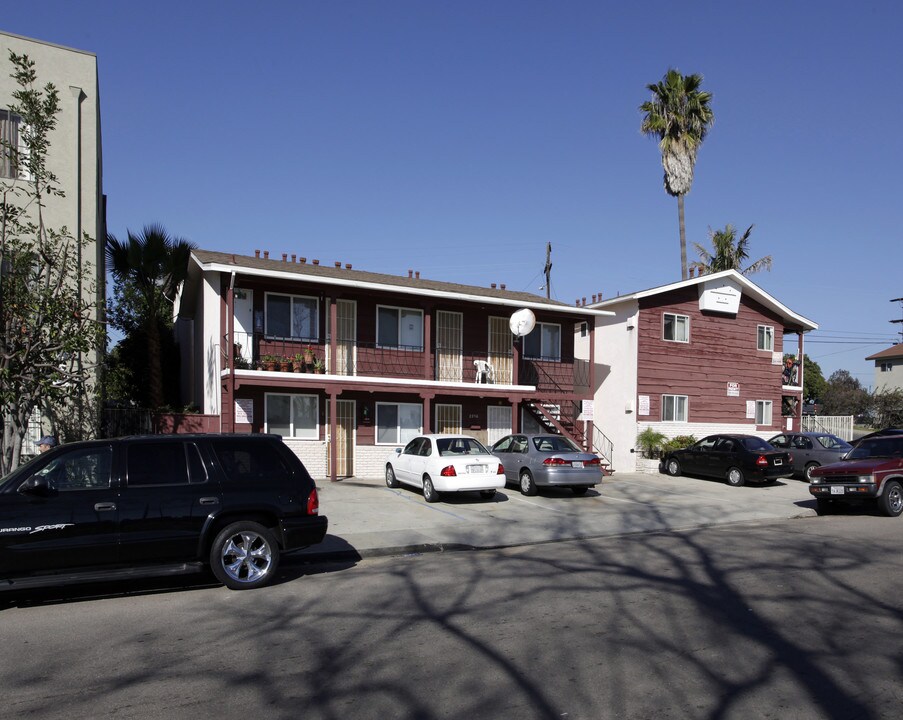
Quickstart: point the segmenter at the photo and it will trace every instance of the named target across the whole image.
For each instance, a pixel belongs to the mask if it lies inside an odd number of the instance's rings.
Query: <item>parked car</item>
[[[670,451],[663,456],[662,467],[673,477],[683,473],[703,476],[724,478],[730,486],[743,486],[747,480],[773,482],[780,477],[790,477],[793,473],[793,459],[790,452],[776,449],[763,439],[756,436],[740,434],[717,434],[706,437],[687,448]]]
[[[857,441],[844,459],[836,463],[816,468],[811,474],[809,491],[817,500],[817,509],[820,514],[830,511],[836,503],[846,503],[864,500],[876,503],[880,513],[890,517],[899,516],[903,510],[903,433],[871,436]]]
[[[852,447],[849,443],[832,434],[820,432],[790,432],[777,435],[768,441],[773,447],[790,451],[793,458],[793,469],[795,474],[804,477],[808,481],[813,470],[822,465],[829,464],[839,461],[843,455],[850,451]]]
[[[0,480],[0,590],[198,571],[208,566],[218,580],[231,589],[257,588],[273,578],[282,553],[319,543],[326,536],[327,518],[319,514],[316,486],[301,462],[276,435],[218,435],[135,436],[131,437],[66,444],[38,456]]]
[[[857,439],[860,440],[878,436],[899,435],[903,435],[903,428],[896,428],[888,427],[866,434]]]
[[[600,457],[582,450],[566,437],[552,434],[511,434],[496,442],[492,448],[492,454],[501,461],[504,468],[506,482],[518,485],[522,494],[529,496],[536,495],[539,487],[555,486],[569,488],[576,494],[581,495],[601,481],[602,473]]]
[[[478,491],[483,498],[492,498],[505,484],[503,467],[480,442],[468,435],[430,434],[414,438],[402,449],[396,449],[386,462],[385,475],[387,487],[395,488],[402,484],[422,488],[424,498],[428,503],[438,502],[441,493]]]

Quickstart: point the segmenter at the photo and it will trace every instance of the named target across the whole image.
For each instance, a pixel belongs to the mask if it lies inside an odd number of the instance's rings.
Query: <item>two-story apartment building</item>
[[[903,389],[903,343],[898,343],[877,353],[870,355],[864,359],[874,362],[875,372],[874,390],[877,392]]]
[[[799,363],[785,368],[784,353],[803,359],[803,336],[818,325],[789,309],[738,272],[729,270],[596,302],[589,307],[612,311],[615,316],[598,319],[594,340],[576,340],[577,357],[588,358],[592,353],[598,360],[594,398],[596,423],[608,432],[614,447],[613,466],[624,471],[636,468],[636,435],[648,426],[668,436],[693,435],[700,438],[713,432],[740,432],[769,437],[781,430],[800,429],[803,369]],[[791,336],[793,345],[786,344],[785,337]],[[593,341],[597,346],[593,354],[590,349]]]
[[[401,276],[364,272],[338,262],[328,265],[294,255],[273,259],[257,251],[253,257],[195,249],[176,308],[183,377],[183,396],[209,415],[217,416],[222,432],[279,432],[315,476],[381,475],[389,453],[421,432],[466,432],[488,443],[521,428],[550,426],[591,447],[594,427],[580,415],[593,383],[593,360],[577,361],[574,355],[575,327],[582,326],[592,338],[596,319],[613,314],[605,309],[574,307],[500,285],[483,288],[425,279],[413,271]],[[511,315],[529,309],[533,330],[521,338],[512,333]]]
[[[103,311],[106,287],[104,245],[106,235],[105,198],[103,194],[100,107],[97,59],[94,54],[0,31],[0,135],[6,148],[15,151],[0,153],[0,178],[6,185],[28,183],[28,178],[23,167],[15,162],[15,153],[24,151],[21,141],[22,119],[9,108],[16,104],[12,94],[20,88],[11,74],[14,69],[8,58],[11,51],[34,61],[38,88],[42,90],[47,83],[52,83],[60,96],[56,127],[50,135],[50,145],[46,158],[48,170],[54,174],[64,195],[44,198],[43,219],[45,226],[59,231],[65,226],[72,237],[88,236],[89,241],[80,258],[82,263],[92,265],[96,287],[89,296],[87,288],[82,289],[87,300],[95,303],[99,313]],[[45,420],[36,417],[27,450],[34,449],[34,440],[44,434],[59,431]],[[91,424],[91,418],[74,417],[73,425]],[[96,367],[98,358],[92,356],[84,358],[86,367]]]

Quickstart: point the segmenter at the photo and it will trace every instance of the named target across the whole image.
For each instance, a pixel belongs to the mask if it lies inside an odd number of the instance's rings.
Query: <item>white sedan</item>
[[[425,500],[430,503],[438,501],[440,493],[472,491],[479,492],[483,498],[492,498],[498,489],[505,488],[505,476],[503,466],[479,441],[466,435],[432,434],[415,437],[402,449],[396,449],[386,463],[386,483],[389,488],[396,488],[401,483],[422,489]]]

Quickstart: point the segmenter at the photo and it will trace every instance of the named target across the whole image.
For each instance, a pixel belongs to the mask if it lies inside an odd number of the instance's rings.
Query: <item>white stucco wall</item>
[[[195,331],[201,342],[200,347],[203,354],[201,365],[203,369],[201,381],[203,397],[202,412],[209,414],[220,414],[221,402],[221,382],[220,373],[223,367],[220,325],[220,274],[216,272],[205,273],[201,291],[203,296],[201,302],[197,307],[203,307],[203,315],[195,320]]]

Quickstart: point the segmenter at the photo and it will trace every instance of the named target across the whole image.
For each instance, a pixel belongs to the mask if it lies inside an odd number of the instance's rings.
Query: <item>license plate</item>
[[[572,467],[577,468],[583,468],[584,466],[584,462],[582,461],[572,461]]]
[[[481,473],[486,473],[489,467],[485,465],[468,465],[467,468],[469,473],[474,474]]]
[[[830,489],[830,494],[835,495],[843,495],[844,493],[845,488],[842,486],[832,486]]]
[[[783,462],[781,458],[775,458],[774,461],[774,465],[777,466],[782,465]]]

